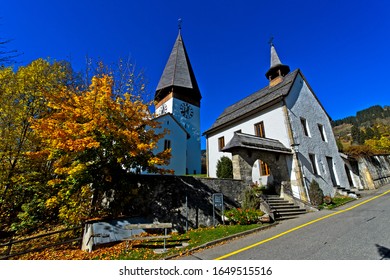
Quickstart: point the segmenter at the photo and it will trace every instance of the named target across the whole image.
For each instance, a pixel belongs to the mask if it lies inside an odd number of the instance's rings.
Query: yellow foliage
[[[45,202],[47,207],[53,207],[58,201],[60,217],[70,223],[77,223],[89,214],[91,195],[96,195],[99,190],[97,186],[106,189],[114,188],[114,181],[118,180],[118,172],[130,172],[136,168],[162,173],[167,172],[171,174],[172,170],[166,170],[161,167],[169,162],[170,150],[156,154],[152,151],[163,134],[156,134],[154,129],[160,125],[153,120],[148,106],[138,97],[127,93],[121,96],[113,96],[113,80],[111,76],[103,75],[98,77],[93,77],[92,82],[88,90],[77,92],[64,88],[55,96],[49,94],[45,95],[51,112],[44,117],[37,119],[31,119],[32,127],[44,145],[44,149],[36,153],[31,153],[32,157],[42,153],[53,162],[54,171],[58,178],[49,182],[51,186],[57,185],[61,186],[58,192],[57,201],[51,198]],[[96,193],[92,193],[92,186]]]
[[[45,205],[48,209],[52,209],[58,206],[58,202],[57,197],[53,197],[49,198],[46,202]]]
[[[390,138],[385,136],[380,136],[382,137],[378,140],[374,139],[370,139],[365,141],[365,145],[369,146],[374,152],[376,154],[389,154],[390,152]]]
[[[30,127],[31,119],[38,118],[48,114],[47,97],[60,95],[69,78],[70,70],[69,65],[63,62],[50,63],[48,60],[38,59],[27,65],[13,69],[0,67],[0,197],[0,223],[6,228],[12,223],[20,222],[21,226],[35,223],[35,219],[28,220],[28,211],[34,211],[38,208],[44,208],[44,204],[40,202],[45,200],[50,195],[44,192],[45,185],[41,182],[51,176],[51,166],[47,159],[51,152],[46,149],[40,149],[44,145]]]

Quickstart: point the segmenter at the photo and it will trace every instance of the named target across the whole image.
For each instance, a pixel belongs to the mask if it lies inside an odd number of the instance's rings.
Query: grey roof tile
[[[181,34],[179,33],[176,40],[164,70],[157,87],[156,92],[168,87],[175,86],[193,89],[200,94],[197,82],[187,53],[185,48]]]
[[[284,77],[283,81],[279,84],[273,87],[268,86],[254,93],[232,105],[226,108],[223,112],[212,125],[204,134],[208,134],[213,131],[219,128],[241,119],[249,114],[251,114],[265,108],[265,106],[272,104],[272,102],[283,98],[289,94],[290,90],[295,79],[300,70],[296,69]]]
[[[222,149],[224,152],[228,152],[235,148],[239,147],[242,148],[242,147],[260,150],[270,151],[274,152],[285,153],[291,154],[292,150],[284,146],[281,142],[275,139],[268,138],[264,138],[248,134],[236,132],[233,137],[226,146]]]

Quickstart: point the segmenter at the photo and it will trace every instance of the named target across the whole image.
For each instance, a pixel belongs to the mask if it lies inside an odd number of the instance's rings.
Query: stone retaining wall
[[[241,180],[216,179],[196,178],[188,176],[150,175],[138,175],[130,177],[129,186],[129,193],[132,197],[129,202],[127,212],[138,216],[147,218],[151,221],[168,222],[172,222],[176,228],[180,229],[191,228],[196,228],[200,226],[212,226],[213,217],[212,194],[220,192],[224,194],[225,207],[239,207],[241,202],[241,195],[246,186]],[[218,220],[221,221],[220,215],[217,215]]]
[[[375,189],[380,187],[385,184],[390,183],[390,155],[384,155],[380,156],[376,156],[360,158],[357,160],[360,179],[365,190],[366,189]]]

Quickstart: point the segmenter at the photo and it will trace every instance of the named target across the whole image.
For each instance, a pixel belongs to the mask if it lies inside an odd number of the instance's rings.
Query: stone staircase
[[[271,210],[274,214],[274,218],[276,222],[277,221],[296,218],[298,216],[302,214],[306,213],[306,209],[303,209],[293,203],[290,202],[284,199],[279,197],[279,195],[267,195],[266,194],[265,199]]]
[[[336,192],[343,195],[351,196],[357,198],[359,198],[361,195],[357,192],[353,190],[345,188],[340,186],[336,186]]]

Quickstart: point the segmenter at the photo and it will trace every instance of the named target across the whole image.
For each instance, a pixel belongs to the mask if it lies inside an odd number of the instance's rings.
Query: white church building
[[[294,197],[308,201],[308,189],[312,180],[316,180],[323,191],[325,195],[335,195],[335,186],[350,187],[342,158],[340,157],[332,129],[330,119],[302,72],[298,69],[291,72],[289,66],[282,64],[273,44],[271,44],[271,66],[265,75],[269,82],[268,86],[246,97],[225,109],[208,130],[204,132],[207,142],[207,165],[209,177],[216,177],[216,168],[218,160],[224,155],[232,159],[234,178],[261,185],[279,184],[283,181],[290,181]]]
[[[265,75],[270,84],[226,108],[208,130],[204,132],[207,148],[207,171],[209,177],[216,177],[216,168],[218,160],[223,156],[229,157],[233,163],[233,178],[245,181],[249,184],[268,185],[279,185],[284,181],[290,182],[294,196],[308,202],[308,191],[312,180],[317,181],[325,195],[334,195],[338,186],[350,188],[344,162],[339,153],[331,126],[331,120],[299,68],[291,72],[289,66],[282,64],[273,44],[271,44],[271,65]],[[169,131],[158,143],[157,151],[170,148],[172,155],[169,165],[164,168],[175,170],[174,175],[201,174],[200,113],[200,102],[202,97],[179,28],[179,32],[156,89],[154,98],[157,120],[161,125],[160,132],[165,129]]]

